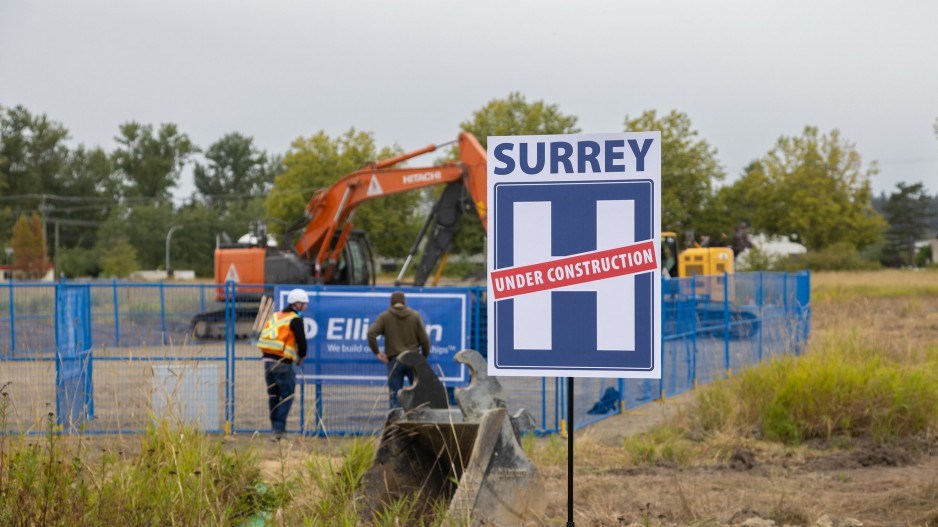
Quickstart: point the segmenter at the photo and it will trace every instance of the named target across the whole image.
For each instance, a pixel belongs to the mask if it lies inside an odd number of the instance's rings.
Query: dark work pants
[[[412,368],[403,364],[397,363],[396,357],[389,357],[389,361],[387,364],[389,396],[389,406],[391,409],[401,407],[397,392],[405,387],[404,380],[407,379],[408,383],[412,385],[414,381],[414,372]]]
[[[267,388],[270,418],[273,432],[281,434],[286,432],[286,421],[294,399],[296,377],[293,362],[284,360],[277,362],[263,361]]]

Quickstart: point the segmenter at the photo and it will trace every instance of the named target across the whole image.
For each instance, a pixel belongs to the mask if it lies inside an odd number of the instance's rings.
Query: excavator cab
[[[269,285],[280,284],[292,284],[323,283],[327,285],[375,285],[375,268],[372,248],[365,231],[351,230],[330,273],[323,273],[317,277],[309,262],[296,253],[291,247],[273,251],[268,248],[264,261],[264,283]],[[332,247],[339,243],[340,233],[335,233],[332,240]],[[321,276],[327,277],[324,281]]]
[[[235,291],[235,300],[240,304],[236,309],[235,338],[247,338],[250,334],[252,324],[257,315],[259,301],[262,295],[273,296],[274,288],[279,284],[299,285],[317,283],[317,279],[310,268],[309,263],[291,248],[267,245],[265,237],[256,237],[240,243],[219,243],[215,256],[216,301],[225,302],[225,288],[220,286],[229,280],[240,284]],[[336,268],[327,284],[346,285],[374,285],[375,271],[372,248],[364,231],[351,231],[336,263]],[[226,314],[223,308],[196,314],[191,321],[192,335],[197,338],[219,339],[225,337]],[[338,241],[338,233],[334,236],[333,245]]]
[[[354,230],[350,234],[341,253],[339,260],[336,265],[336,269],[328,283],[342,285],[360,285],[367,286],[375,284],[375,267],[371,244],[365,232]],[[339,238],[336,234],[333,244]]]

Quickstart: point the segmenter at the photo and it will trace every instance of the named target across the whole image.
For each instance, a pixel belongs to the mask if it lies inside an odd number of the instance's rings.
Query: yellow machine
[[[753,305],[741,305],[736,296],[736,283],[729,275],[735,272],[733,249],[726,247],[701,247],[697,244],[681,251],[678,247],[676,234],[672,232],[661,232],[661,249],[662,275],[671,278],[681,278],[681,280],[663,280],[664,297],[676,302],[687,302],[694,307],[696,315],[696,328],[705,334],[730,335],[734,338],[748,338],[760,330],[760,322]],[[668,330],[676,332],[676,325]],[[666,316],[665,324],[669,323]]]
[[[679,262],[678,273],[680,277],[699,275],[720,275],[734,272],[734,255],[732,249],[727,247],[695,247],[686,249],[679,254]]]
[[[692,247],[679,251],[677,243],[677,235],[672,232],[661,232],[662,248],[661,260],[663,273],[670,277],[690,277],[698,275],[711,277],[695,281],[697,295],[718,302],[722,302],[724,294],[723,274],[734,274],[734,254],[731,248],[725,247]],[[729,295],[732,299],[732,290]]]
[[[679,251],[677,244],[677,235],[673,232],[662,232],[661,236],[662,250],[661,260],[662,264],[662,270],[670,277],[687,277],[697,275],[720,275],[734,272],[734,254],[731,248],[725,247],[692,247]]]

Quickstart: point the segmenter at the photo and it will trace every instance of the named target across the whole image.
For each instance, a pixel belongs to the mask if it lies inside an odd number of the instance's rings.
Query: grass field
[[[804,357],[786,358],[741,372],[665,405],[679,409],[673,417],[658,416],[658,403],[638,408],[577,432],[575,516],[577,526],[737,526],[754,517],[773,521],[778,525],[818,525],[915,526],[938,526],[938,444],[934,436],[938,414],[938,272],[882,271],[865,273],[816,273],[812,275],[812,338]],[[354,490],[373,453],[373,438],[297,438],[275,444],[266,435],[208,436],[161,422],[142,435],[88,436],[0,435],[0,525],[262,525],[356,525]],[[566,443],[562,437],[525,438],[525,447],[546,479],[549,505],[544,525],[563,526],[566,518]],[[407,514],[413,506],[403,501],[372,525],[420,525]],[[642,434],[632,434],[636,420],[658,424]],[[6,394],[0,403],[0,418],[11,415]]]

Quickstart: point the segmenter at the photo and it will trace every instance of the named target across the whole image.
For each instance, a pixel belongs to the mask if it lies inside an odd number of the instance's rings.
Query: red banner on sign
[[[548,290],[615,277],[652,271],[658,268],[657,251],[653,241],[649,240],[636,244],[564,257],[540,263],[494,270],[490,276],[491,292],[495,301],[530,293]]]

